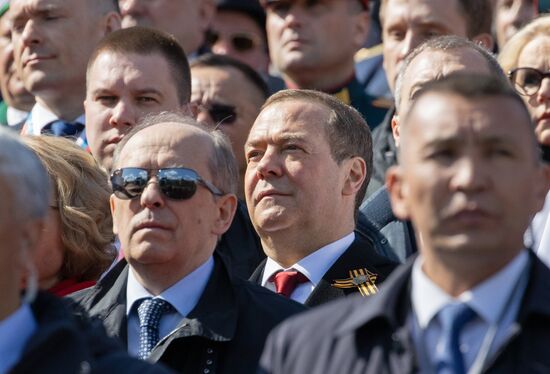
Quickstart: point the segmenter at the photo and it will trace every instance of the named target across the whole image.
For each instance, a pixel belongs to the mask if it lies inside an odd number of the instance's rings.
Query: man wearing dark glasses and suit
[[[103,320],[108,332],[126,344],[131,355],[154,362],[160,361],[183,373],[254,373],[266,337],[271,328],[288,316],[301,311],[302,307],[245,281],[233,277],[221,257],[213,253],[218,241],[230,225],[237,206],[236,190],[237,174],[235,160],[228,142],[220,132],[206,132],[193,118],[167,113],[148,118],[128,134],[117,146],[113,162],[111,207],[114,228],[124,249],[125,259],[94,287],[74,297],[93,316]]]

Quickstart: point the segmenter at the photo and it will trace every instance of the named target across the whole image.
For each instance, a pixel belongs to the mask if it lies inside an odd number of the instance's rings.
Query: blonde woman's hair
[[[61,236],[64,252],[64,259],[60,274],[60,279],[74,279],[78,281],[95,280],[108,268],[116,256],[116,252],[113,245],[114,237],[112,230],[112,219],[109,206],[110,188],[108,184],[108,176],[99,166],[93,157],[68,139],[49,136],[24,136],[24,141],[37,155],[44,165],[50,177],[56,198],[54,204],[59,210],[61,222]]]
[[[538,36],[550,36],[550,15],[546,15],[537,18],[525,26],[508,41],[504,46],[498,57],[498,60],[505,73],[509,73],[513,69],[519,67],[518,62],[520,54],[527,44],[533,40]]]

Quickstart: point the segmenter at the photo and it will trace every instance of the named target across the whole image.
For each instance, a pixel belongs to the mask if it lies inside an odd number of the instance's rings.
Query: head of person
[[[505,45],[508,40],[515,34],[526,24],[536,17],[537,13],[537,2],[534,0],[496,0],[494,12],[493,28],[497,43],[500,48]]]
[[[531,125],[531,119],[523,101],[508,84],[493,76],[473,74],[454,74],[445,79],[427,84],[414,101],[404,119],[401,131],[400,164],[389,170],[386,179],[390,194],[394,213],[401,219],[410,219],[413,223],[425,262],[444,264],[447,269],[468,269],[475,274],[474,269],[490,274],[501,268],[518,254],[523,247],[523,235],[534,214],[541,208],[547,191],[543,170]],[[462,274],[469,277],[473,274]]]
[[[34,253],[35,265],[37,269],[39,286],[44,289],[48,289],[62,281],[71,280],[79,282],[84,281],[97,280],[113,261],[116,255],[113,245],[114,237],[112,230],[112,221],[109,205],[110,188],[108,184],[108,176],[99,166],[92,156],[68,139],[48,136],[29,136],[23,138],[26,145],[35,152],[48,172],[50,188],[49,210],[46,218],[42,238]]]
[[[81,103],[85,85],[86,64],[96,44],[108,33],[120,27],[120,17],[114,0],[19,0],[11,2],[10,15],[12,19],[12,38],[14,45],[14,56],[18,72],[23,80],[26,88],[40,100],[47,101],[68,101],[67,95],[72,92]]]
[[[268,252],[273,238],[274,247],[280,239],[291,240],[299,236],[307,238],[308,248],[296,248],[296,256],[300,256],[299,251],[315,250],[342,237],[353,230],[357,211],[365,193],[372,169],[372,141],[370,131],[363,118],[356,110],[327,94],[310,90],[284,90],[270,97],[264,105],[251,130],[245,146],[247,165],[245,177],[245,196],[251,219],[264,244],[264,250]]]
[[[237,204],[236,192],[237,176],[236,163],[229,143],[220,131],[208,132],[192,118],[170,113],[162,113],[144,118],[141,124],[133,128],[117,146],[113,163],[111,207],[114,231],[118,236],[126,259],[135,272],[137,279],[153,293],[158,294],[203,264],[212,254],[219,238],[230,226]]]
[[[21,300],[21,281],[24,275],[30,276],[34,273],[32,263],[32,255],[39,242],[48,208],[49,192],[49,182],[47,173],[37,156],[29,149],[13,131],[0,126],[0,197],[2,209],[0,211],[0,240],[2,244],[0,248],[0,286],[3,297],[2,308],[0,308],[0,320],[9,315],[19,307]]]
[[[244,155],[244,145],[251,127],[260,111],[261,107],[269,95],[267,85],[260,75],[250,67],[227,56],[209,54],[200,57],[191,63],[192,83],[191,103],[197,105],[198,111],[197,120],[213,127],[218,127],[230,140],[237,160],[240,174],[244,174],[246,167],[246,161]]]
[[[100,42],[88,62],[86,98],[84,103],[86,118],[86,134],[93,155],[106,170],[111,170],[113,153],[116,145],[129,130],[145,115],[165,111],[187,111],[191,93],[191,82],[189,66],[185,52],[173,37],[161,31],[136,26],[111,33]]]
[[[465,38],[452,35],[448,35],[429,39],[413,50],[404,60],[396,80],[395,101],[396,114],[392,119],[392,129],[394,138],[397,145],[399,144],[399,129],[400,117],[406,114],[415,97],[428,82],[440,79],[457,72],[483,74],[492,75],[503,82],[507,83],[507,78],[493,54],[483,47]]]
[[[30,111],[35,101],[33,95],[26,90],[22,81],[16,71],[16,67],[14,61],[13,45],[11,35],[11,19],[9,15],[9,3],[6,3],[0,10],[0,87],[2,98],[8,106],[24,111]]]
[[[269,65],[269,56],[265,26],[265,13],[258,0],[218,0],[216,13],[207,35],[207,42],[212,52],[216,54],[227,55],[240,61],[246,64],[262,74],[267,74]]]
[[[289,85],[300,88],[321,89],[329,89],[334,87],[323,87],[327,84],[334,86],[346,81],[354,74],[354,54],[364,45],[370,26],[368,7],[368,1],[360,0],[344,0],[340,1],[326,0],[262,0],[267,16],[266,24],[271,61],[275,68],[281,73]],[[334,82],[328,81],[330,77]]]
[[[513,36],[503,48],[499,56],[499,61],[504,71],[508,73],[514,87],[524,100],[530,111],[535,127],[535,133],[540,144],[550,146],[550,75],[548,75],[550,71],[550,16],[546,15],[539,18],[530,23]]]
[[[491,35],[492,13],[491,0],[382,0],[379,14],[382,26],[383,51],[384,61],[383,65],[390,88],[395,93],[395,81],[403,61],[412,50],[428,39],[443,35],[455,35],[467,38],[481,44],[489,50],[493,48],[493,40]]]
[[[163,31],[174,36],[185,50],[187,54],[193,54],[203,45],[206,31],[211,23],[216,11],[214,0],[157,0],[153,1],[147,0],[118,0],[122,17],[122,27],[131,27],[136,25],[149,27]]]

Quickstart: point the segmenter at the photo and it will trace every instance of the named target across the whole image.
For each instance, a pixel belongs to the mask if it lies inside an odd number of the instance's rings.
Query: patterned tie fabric
[[[460,347],[459,336],[464,326],[477,315],[466,303],[456,303],[454,304],[449,304],[438,313],[442,326],[441,340],[442,346],[442,350],[436,350],[435,356],[436,370],[437,374],[462,374],[466,373],[463,356]]]
[[[74,123],[66,122],[61,120],[57,120],[50,123],[44,127],[41,131],[42,134],[50,134],[55,136],[64,137],[76,137],[79,133],[83,131],[85,126],[81,123]]]
[[[287,298],[291,298],[289,297],[299,284],[304,283],[309,281],[307,277],[303,274],[297,271],[280,271],[271,277],[269,281],[274,282],[276,289],[276,293],[282,295]]]
[[[160,339],[159,334],[159,326],[162,315],[174,309],[173,308],[170,303],[164,300],[156,298],[147,298],[142,301],[138,308],[138,313],[140,324],[140,342],[139,346],[138,357],[143,360],[147,359],[152,349],[153,349]]]

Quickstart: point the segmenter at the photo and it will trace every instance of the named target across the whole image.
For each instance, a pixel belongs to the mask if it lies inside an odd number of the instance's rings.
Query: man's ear
[[[117,12],[110,12],[103,16],[102,23],[102,28],[104,36],[115,31],[120,29],[121,27],[121,17],[119,13]]]
[[[200,21],[200,27],[205,33],[212,23],[216,13],[216,8],[217,10],[216,4],[214,0],[193,0],[196,1],[200,1],[200,7],[199,11]]]
[[[398,166],[393,166],[386,172],[386,184],[390,197],[392,209],[395,216],[401,220],[408,220],[410,217],[407,201],[408,201],[408,190],[406,185],[404,182],[402,169]]]
[[[195,119],[197,119],[197,117],[199,113],[199,106],[197,103],[191,102],[186,104],[185,103],[182,107],[182,110],[184,114],[188,115]]]
[[[396,147],[400,147],[399,146],[400,129],[399,126],[400,122],[399,119],[399,115],[395,114],[392,118],[391,121],[391,125],[392,133]]]
[[[226,232],[229,228],[233,220],[237,208],[238,198],[233,194],[227,194],[216,198],[216,202],[218,210],[218,216],[214,224],[212,233],[218,236],[220,236]]]
[[[488,50],[489,52],[493,51],[494,45],[494,40],[491,34],[485,33],[481,33],[483,34],[479,34],[472,38],[472,41]]]
[[[366,178],[366,165],[365,160],[361,157],[357,156],[345,161],[349,164],[345,166],[347,166],[348,170],[344,183],[342,191],[342,195],[347,196],[351,195],[355,195],[361,188],[364,183],[369,183],[365,180]]]
[[[118,235],[119,231],[116,223],[117,221],[115,218],[115,213],[116,215],[115,208],[116,204],[115,201],[116,197],[112,194],[110,197],[110,205],[111,213],[113,220],[113,233],[116,235]]]

